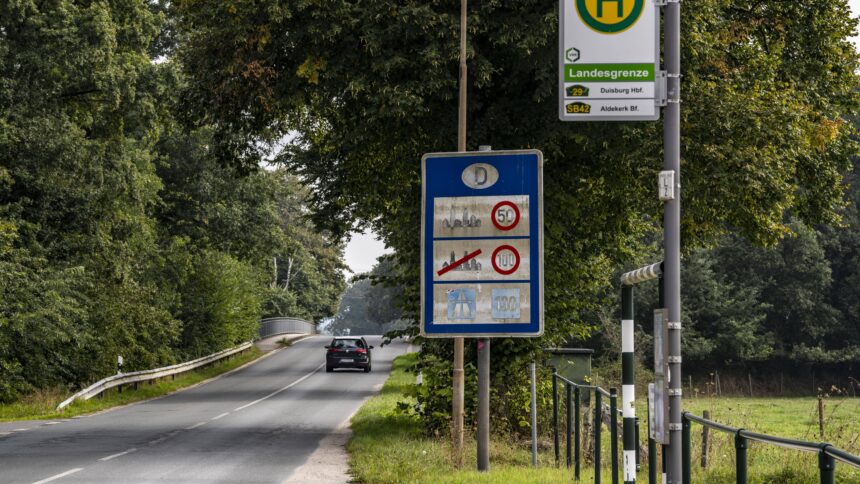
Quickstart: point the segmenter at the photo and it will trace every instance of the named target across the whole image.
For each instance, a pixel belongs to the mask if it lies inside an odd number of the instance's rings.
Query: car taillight
[[[335,348],[331,348],[327,351],[330,353],[334,353],[338,351],[339,350]]]
[[[363,354],[367,353],[367,350],[362,348],[360,348],[355,351],[358,353]]]

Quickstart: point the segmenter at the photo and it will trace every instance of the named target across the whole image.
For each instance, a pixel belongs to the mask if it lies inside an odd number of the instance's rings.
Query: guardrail
[[[260,326],[259,335],[261,339],[281,334],[295,333],[308,334],[316,334],[316,325],[311,322],[296,318],[275,317],[263,319]]]
[[[558,389],[559,381],[565,385],[566,403],[566,468],[574,467],[574,478],[579,481],[581,469],[581,401],[583,392],[594,392],[593,439],[594,450],[593,463],[595,468],[594,479],[595,484],[601,483],[601,437],[604,418],[604,410],[608,409],[609,419],[611,458],[611,466],[614,483],[619,475],[618,428],[618,415],[623,413],[618,407],[618,396],[616,388],[612,388],[608,391],[598,386],[578,384],[559,375],[553,370],[552,380],[553,398],[553,423],[554,447],[556,466],[560,465],[559,407]],[[636,418],[634,430],[637,444],[635,454],[635,462],[638,470],[639,464],[639,452],[638,448],[639,422]],[[602,404],[602,397],[609,398],[609,405]]]
[[[122,373],[107,377],[76,393],[58,405],[56,410],[61,410],[77,399],[87,400],[111,388],[118,387],[125,384],[142,382],[186,372],[217,361],[249,349],[254,343],[248,342],[241,345],[190,361],[161,368],[126,373]]]
[[[725,425],[687,412],[682,412],[682,455],[683,459],[682,468],[683,482],[690,482],[691,472],[691,421],[718,431],[734,434],[736,454],[736,483],[741,484],[748,483],[747,466],[747,455],[748,441],[755,441],[801,451],[812,452],[818,454],[820,480],[821,484],[831,484],[835,483],[836,460],[860,469],[860,457],[851,454],[826,443],[817,443],[767,435]]]

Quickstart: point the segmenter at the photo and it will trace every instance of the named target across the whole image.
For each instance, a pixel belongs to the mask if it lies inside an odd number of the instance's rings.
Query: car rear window
[[[356,339],[337,339],[333,341],[332,346],[334,348],[342,349],[359,348],[363,348],[364,344],[360,340]]]

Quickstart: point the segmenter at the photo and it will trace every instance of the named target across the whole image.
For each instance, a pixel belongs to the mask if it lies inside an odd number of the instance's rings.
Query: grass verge
[[[167,378],[151,383],[140,383],[138,389],[124,388],[121,393],[115,388],[89,400],[77,400],[62,411],[57,411],[56,406],[70,395],[58,389],[40,391],[26,397],[16,403],[0,405],[0,421],[10,421],[66,418],[95,412],[122,405],[165,395],[225,373],[260,357],[263,353],[253,346],[249,351],[207,367],[177,375],[174,380]]]
[[[375,483],[452,483],[501,482],[561,482],[571,479],[572,474],[565,469],[557,469],[545,467],[534,469],[529,467],[531,456],[527,448],[495,439],[491,444],[491,471],[485,474],[472,470],[476,461],[474,441],[466,442],[467,453],[464,467],[458,471],[453,464],[451,446],[445,439],[430,437],[423,433],[420,422],[416,416],[403,413],[397,410],[397,403],[410,401],[405,392],[414,383],[415,375],[405,370],[416,362],[417,354],[400,355],[395,361],[391,375],[379,394],[368,401],[352,419],[353,435],[347,446],[350,456],[350,467],[353,477],[359,482],[370,484]]]
[[[552,449],[541,448],[539,468],[532,468],[528,443],[510,441],[494,435],[491,445],[491,470],[487,473],[475,472],[475,441],[467,441],[464,464],[461,470],[454,467],[450,442],[445,438],[434,438],[424,434],[418,417],[397,411],[397,402],[410,402],[405,392],[414,382],[414,375],[405,370],[416,362],[416,354],[407,354],[396,359],[392,373],[379,395],[369,400],[352,419],[353,436],[347,445],[351,474],[360,483],[447,483],[504,482],[527,483],[571,482],[573,472],[565,468],[555,469]],[[692,399],[685,402],[687,409],[699,415],[707,408],[714,420],[766,434],[818,441],[817,402],[815,398],[722,398],[718,399]],[[750,483],[809,483],[818,481],[817,455],[752,442],[748,451]],[[731,435],[712,433],[708,469],[701,468],[701,427],[694,425],[692,436],[693,482],[734,483],[734,443]],[[860,451],[860,399],[834,399],[827,402],[825,440],[851,452]],[[609,433],[604,427],[601,474],[603,482],[611,482]],[[837,481],[843,483],[860,483],[860,471],[843,464],[837,464]],[[593,482],[592,464],[582,464],[581,482]],[[647,462],[644,457],[637,481],[647,483]],[[647,429],[642,428],[642,439],[646,438]],[[563,441],[561,455],[564,460],[565,449]]]

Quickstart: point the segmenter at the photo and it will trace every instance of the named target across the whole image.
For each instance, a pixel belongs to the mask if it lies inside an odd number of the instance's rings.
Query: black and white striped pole
[[[635,397],[634,372],[634,317],[633,286],[623,286],[621,295],[622,301],[622,351],[621,355],[622,363],[622,405],[623,427],[623,474],[625,484],[636,482],[636,449],[637,445],[635,431],[636,420],[634,403]]]
[[[622,288],[621,298],[622,320],[622,405],[623,427],[623,472],[625,484],[636,482],[636,451],[638,444],[636,437],[635,393],[635,379],[634,316],[633,285],[657,278],[662,274],[662,263],[656,263],[624,274],[621,278]]]

